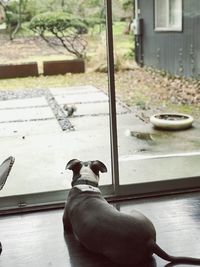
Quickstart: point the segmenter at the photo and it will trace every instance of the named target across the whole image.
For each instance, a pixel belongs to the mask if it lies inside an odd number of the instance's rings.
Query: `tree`
[[[30,28],[41,37],[49,44],[54,46],[53,39],[48,37],[49,33],[54,36],[58,40],[60,45],[61,45],[70,53],[74,55],[79,58],[85,57],[85,52],[87,44],[83,37],[80,33],[80,29],[84,29],[87,30],[87,26],[81,19],[64,12],[47,12],[49,13],[44,13],[36,16],[31,20],[30,24]]]
[[[17,32],[20,30],[21,26],[22,23],[26,16],[24,11],[25,11],[28,0],[8,1],[6,1],[0,0],[0,4],[3,8],[5,13],[5,21],[7,30],[9,34],[11,40],[13,40]]]
[[[135,4],[133,2],[135,1],[131,0],[122,0],[122,5],[124,10],[127,10],[133,8],[133,4]]]
[[[129,22],[125,31],[124,32],[128,34],[131,32],[131,25],[133,21],[134,13],[134,1],[132,0],[120,0],[122,5],[123,10],[129,14],[128,18],[129,17],[128,21],[129,19]]]

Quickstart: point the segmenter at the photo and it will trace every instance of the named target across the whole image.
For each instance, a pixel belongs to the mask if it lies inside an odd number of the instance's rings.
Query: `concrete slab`
[[[56,95],[54,96],[59,105],[68,104],[74,104],[83,103],[100,102],[108,102],[108,96],[102,92],[93,92],[95,93],[91,93],[75,94],[70,94]]]
[[[149,123],[144,124],[132,114],[123,114],[117,117],[118,129],[118,139],[120,148],[119,153],[121,154],[128,155],[132,153],[135,154],[144,154],[150,153],[154,155],[157,154],[177,153],[188,152],[200,151],[200,126],[198,122],[194,123],[194,127],[187,130],[181,131],[161,131],[157,130]]]
[[[20,109],[16,109],[0,110],[0,123],[3,122],[9,122],[14,121],[12,122],[19,121],[41,119],[50,119],[55,118],[55,117],[50,107],[40,107],[38,108],[32,108]]]
[[[1,192],[1,196],[24,194],[59,190],[69,188],[71,181],[71,171],[65,171],[66,162],[74,157],[83,160],[98,159],[103,161],[107,165],[109,172],[101,175],[100,184],[111,184],[110,142],[109,116],[105,115],[108,111],[108,96],[94,87],[88,87],[75,87],[64,89],[53,88],[51,91],[60,105],[67,104],[76,104],[78,108],[77,112],[78,116],[70,118],[71,123],[75,126],[75,131],[67,132],[62,132],[50,108],[50,107],[27,108],[36,105],[40,106],[47,103],[44,97],[31,100],[24,99],[24,105],[21,101],[9,102],[0,111],[0,122],[2,117],[5,121],[0,124],[0,145],[1,149],[0,158],[0,163],[8,156],[12,155],[16,158],[16,162],[8,180],[4,188]],[[157,132],[149,124],[145,124],[132,113],[122,114],[125,108],[119,107],[120,112],[117,117],[118,135],[118,142],[120,165],[120,180],[122,184],[134,183],[164,179],[171,179],[187,175],[192,176],[198,173],[199,160],[198,156],[194,158],[175,157],[167,158],[146,159],[138,158],[138,155],[143,156],[182,152],[190,151],[196,147],[200,150],[198,146],[185,145],[187,140],[199,142],[199,126],[183,133],[177,132],[172,139],[161,138],[161,141],[142,138],[138,138],[139,135],[131,135],[129,131],[142,132],[149,131],[153,135]],[[15,119],[24,120],[28,122],[10,123],[6,121]],[[177,140],[178,146],[174,145],[173,140]],[[100,115],[96,116],[90,116],[95,113]],[[24,109],[16,109],[19,107],[24,107]],[[42,121],[29,121],[33,119]],[[189,133],[192,135],[188,138]],[[168,145],[172,142],[172,146]],[[12,109],[5,109],[8,107]]]
[[[129,184],[150,182],[159,181],[170,180],[179,178],[195,177],[199,177],[199,170],[200,152],[199,155],[189,156],[183,155],[185,156],[178,156],[172,155],[169,157],[159,157],[159,155],[153,159],[150,154],[149,157],[138,159],[134,157],[130,158],[123,157],[119,158],[120,164],[120,184]]]
[[[99,92],[100,90],[93,86],[89,85],[90,86],[75,86],[69,87],[71,86],[65,87],[59,87],[51,88],[49,89],[51,93],[55,96],[57,95],[70,94],[79,94],[90,93]]]
[[[106,133],[104,128],[98,131],[95,129],[86,131],[62,133],[58,134],[50,134],[30,136],[24,139],[13,137],[0,138],[0,148],[1,146],[0,162],[10,155],[14,155],[16,160],[15,165],[5,186],[1,192],[1,196],[24,194],[49,191],[70,188],[72,174],[71,171],[65,171],[66,163],[73,158],[77,158],[82,160],[97,159],[102,160],[107,165],[109,172],[101,176],[101,184],[107,184],[111,183],[110,164],[110,154],[109,133]]]
[[[46,97],[36,97],[34,98],[17,99],[9,100],[0,101],[0,111],[1,109],[18,108],[30,107],[43,106],[48,106],[48,104],[45,98]]]
[[[108,102],[104,102],[100,103],[94,103],[76,104],[76,106],[77,110],[75,111],[74,116],[86,116],[103,115],[109,115],[109,106]],[[122,106],[118,104],[117,103],[116,111],[117,109],[117,113],[123,113],[127,112],[127,109],[126,109]],[[66,114],[67,116],[67,113],[64,109],[64,111]]]
[[[51,119],[53,120],[39,121],[35,121],[11,123],[1,123],[0,126],[0,139],[7,136],[14,136],[16,137],[20,136],[21,138],[28,135],[28,136],[32,135],[41,134],[58,133],[58,134],[62,131],[56,119]]]
[[[101,176],[100,184],[111,184],[109,127],[100,129],[83,130],[72,132],[58,134],[29,136],[24,139],[14,137],[0,138],[0,145],[1,149],[0,162],[10,155],[15,155],[16,161],[15,165],[6,184],[5,189],[1,191],[1,196],[24,194],[49,191],[70,188],[71,178],[71,171],[65,171],[65,166],[68,160],[75,158],[82,160],[98,159],[103,161],[108,167],[109,171]],[[199,164],[200,156],[187,158],[186,157],[152,158],[142,159],[129,155],[129,158],[120,153],[120,184],[126,184],[164,180],[174,179],[173,178],[199,175]]]
[[[75,131],[87,131],[90,129],[96,130],[98,133],[99,129],[101,132],[103,128],[105,130],[105,134],[107,132],[109,132],[109,118],[106,114],[105,116],[94,116],[86,117],[88,116],[78,117],[74,117],[70,118],[70,120],[75,129]],[[103,143],[103,138],[102,141]]]

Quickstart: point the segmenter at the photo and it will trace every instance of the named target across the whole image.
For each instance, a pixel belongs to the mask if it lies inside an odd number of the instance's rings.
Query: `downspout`
[[[139,4],[138,6],[138,0],[135,0],[135,19],[138,19],[138,8]]]
[[[140,15],[139,0],[135,0],[135,17],[133,25],[135,26],[133,26],[135,37],[135,60],[140,67],[144,66],[143,65],[143,30],[143,20]]]

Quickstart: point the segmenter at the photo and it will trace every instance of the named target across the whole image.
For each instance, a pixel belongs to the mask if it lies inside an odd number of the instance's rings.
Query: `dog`
[[[92,252],[98,253],[103,255],[110,259],[114,263],[118,264],[138,266],[151,259],[154,253],[165,260],[174,263],[180,263],[200,265],[200,259],[188,257],[175,257],[168,254],[159,247],[156,243],[156,231],[153,224],[148,218],[138,211],[134,211],[131,215],[124,214],[120,212],[107,202],[102,196],[98,187],[99,179],[99,172],[107,172],[106,166],[100,160],[88,161],[83,162],[77,159],[72,159],[67,163],[66,168],[73,171],[73,176],[71,184],[72,188],[69,193],[65,207],[63,217],[64,233],[73,233],[75,236],[83,246]]]

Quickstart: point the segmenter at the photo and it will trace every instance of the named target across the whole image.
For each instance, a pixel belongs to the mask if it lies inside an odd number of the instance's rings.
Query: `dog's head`
[[[73,187],[76,182],[76,181],[80,179],[84,180],[88,180],[88,181],[98,185],[99,179],[99,172],[107,172],[107,168],[106,167],[102,162],[98,160],[90,161],[86,161],[84,162],[77,159],[72,159],[67,163],[66,168],[73,171],[72,185]]]

